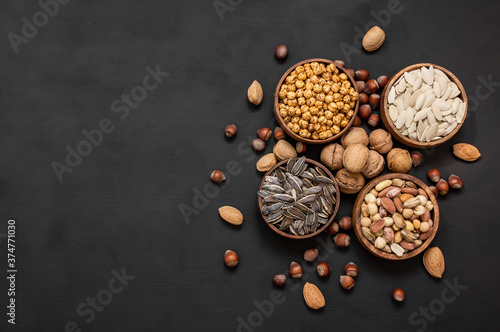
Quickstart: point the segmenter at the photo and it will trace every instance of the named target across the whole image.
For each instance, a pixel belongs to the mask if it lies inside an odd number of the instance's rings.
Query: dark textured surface
[[[74,321],[85,331],[236,331],[239,319],[254,319],[255,330],[319,331],[328,330],[416,331],[424,325],[409,321],[410,314],[430,305],[441,314],[429,318],[427,331],[493,330],[499,325],[498,304],[499,247],[498,196],[499,82],[489,91],[481,86],[481,78],[500,82],[497,39],[500,9],[498,1],[453,2],[417,1],[402,3],[402,10],[383,23],[388,38],[382,48],[372,54],[361,52],[345,55],[340,48],[341,43],[355,45],[355,27],[361,28],[375,17],[370,13],[388,9],[388,2],[368,1],[231,1],[234,6],[220,19],[211,1],[70,1],[31,39],[15,53],[7,37],[10,31],[20,35],[23,15],[29,18],[41,8],[35,1],[1,1],[0,98],[0,236],[7,233],[7,220],[16,219],[17,235],[16,326],[6,324],[6,238],[0,237],[1,331],[64,331],[67,322]],[[446,175],[454,173],[464,178],[464,189],[439,199],[442,219],[434,244],[441,248],[447,261],[443,280],[432,279],[423,268],[421,256],[404,262],[385,262],[371,255],[354,239],[347,251],[331,247],[320,249],[333,269],[331,278],[321,281],[313,270],[300,281],[290,281],[270,314],[257,314],[256,303],[268,302],[274,289],[270,280],[275,273],[286,271],[291,260],[302,261],[303,250],[326,242],[327,234],[303,242],[284,239],[269,231],[257,212],[255,191],[261,179],[254,166],[257,158],[246,143],[255,136],[255,130],[273,122],[272,93],[279,78],[292,64],[311,57],[342,58],[354,69],[367,68],[373,76],[390,75],[413,63],[432,62],[450,69],[462,82],[469,96],[477,96],[479,103],[471,104],[465,126],[451,142],[428,152],[423,165],[409,172],[424,180],[427,169],[437,167]],[[59,183],[50,163],[65,161],[67,144],[74,149],[84,138],[82,131],[97,128],[101,119],[111,118],[116,128]],[[141,83],[149,65],[171,74],[122,120],[111,109],[112,102]],[[229,160],[239,165],[230,180],[187,224],[179,211],[179,204],[193,205],[194,191],[203,189],[213,168],[225,171]],[[88,314],[79,315],[75,309],[89,297],[95,297],[122,268],[135,277],[91,322]],[[328,306],[320,312],[309,311],[302,298],[301,285],[307,280],[322,288]],[[464,163],[451,155],[451,145],[464,141],[478,146],[484,156],[476,163]],[[219,220],[217,207],[230,204],[241,209],[246,218],[242,227],[233,227]],[[348,293],[339,287],[338,277],[349,260],[361,267],[356,286]],[[246,90],[254,79],[260,81],[266,94],[262,106],[254,107],[246,100]],[[439,303],[447,284],[455,280],[468,287],[441,309]],[[235,270],[226,269],[221,260],[226,249],[237,250],[242,261]],[[283,42],[291,51],[285,63],[274,60],[274,48]],[[401,306],[393,302],[390,294],[396,286],[404,289],[408,297]],[[354,198],[342,194],[339,216],[349,214]],[[240,130],[232,142],[223,136],[224,126],[234,122]],[[319,146],[308,152],[308,157],[319,158]]]

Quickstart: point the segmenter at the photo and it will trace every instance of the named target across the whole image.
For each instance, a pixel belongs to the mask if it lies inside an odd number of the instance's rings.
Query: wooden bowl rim
[[[433,240],[439,228],[439,208],[437,200],[427,185],[419,179],[411,175],[402,173],[390,173],[378,177],[369,182],[359,193],[355,201],[352,213],[352,224],[355,235],[364,248],[377,257],[389,260],[405,260],[417,256],[427,248]],[[433,216],[433,234],[428,239],[424,241],[420,247],[405,254],[401,257],[391,253],[387,253],[377,248],[363,236],[361,229],[360,221],[361,205],[365,196],[375,185],[384,180],[398,178],[412,181],[426,192],[434,207],[430,214]]]
[[[347,75],[350,81],[352,86],[359,95],[359,92],[355,83],[355,79],[346,71],[345,67],[341,67],[336,65],[334,61],[326,59],[320,58],[312,58],[305,60],[301,61],[289,68],[283,75],[277,84],[273,98],[274,98],[274,113],[280,127],[291,137],[295,140],[298,141],[309,144],[327,144],[332,142],[340,138],[353,124],[358,112],[359,106],[359,98],[356,102],[353,115],[346,127],[337,134],[325,140],[314,140],[306,138],[303,138],[299,135],[295,133],[287,126],[282,118],[279,113],[279,91],[281,86],[288,75],[298,66],[302,65],[306,63],[315,62],[320,62],[328,64],[333,63],[339,70]]]
[[[275,226],[266,222],[265,217],[262,213],[262,197],[258,196],[258,204],[259,212],[265,224],[271,229],[275,232],[284,237],[292,239],[307,239],[316,236],[326,229],[333,221],[338,211],[340,204],[340,193],[339,188],[335,179],[329,170],[325,166],[318,162],[314,160],[306,158],[306,162],[313,164],[320,167],[327,174],[329,178],[333,180],[336,191],[336,202],[334,210],[327,223],[320,228],[316,232],[300,236],[302,235],[295,235],[280,230]],[[259,186],[259,192],[263,185],[266,176],[267,176],[280,166],[287,163],[288,159],[279,162],[275,165],[263,175],[261,182]],[[297,160],[301,157],[296,157]]]
[[[394,137],[401,143],[414,148],[425,149],[432,148],[443,144],[448,141],[458,132],[465,122],[468,110],[468,99],[464,87],[458,78],[450,71],[442,66],[430,63],[418,63],[406,67],[397,72],[386,84],[381,95],[380,114],[385,127],[392,135]],[[465,111],[463,120],[451,133],[436,141],[428,142],[421,142],[415,141],[401,134],[394,125],[388,114],[387,105],[388,94],[389,90],[398,79],[406,72],[426,66],[426,67],[430,67],[431,65],[435,68],[439,69],[445,73],[452,82],[456,84],[460,91],[460,93],[457,97],[461,98],[465,105]]]

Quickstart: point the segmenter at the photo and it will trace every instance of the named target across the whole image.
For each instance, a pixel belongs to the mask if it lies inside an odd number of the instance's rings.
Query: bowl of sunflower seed
[[[260,184],[258,192],[258,204],[259,210],[267,226],[275,232],[282,236],[293,239],[307,239],[317,235],[327,228],[337,214],[340,201],[340,194],[338,186],[333,175],[320,163],[304,156],[300,158],[291,158],[280,162],[266,172]]]

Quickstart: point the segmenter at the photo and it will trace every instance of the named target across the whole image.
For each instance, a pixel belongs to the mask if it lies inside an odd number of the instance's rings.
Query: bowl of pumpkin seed
[[[267,226],[275,232],[282,236],[293,239],[306,239],[318,235],[332,223],[338,211],[340,200],[340,192],[334,176],[320,163],[304,156],[300,158],[292,158],[279,162],[264,174],[258,192],[258,204],[259,210]]]

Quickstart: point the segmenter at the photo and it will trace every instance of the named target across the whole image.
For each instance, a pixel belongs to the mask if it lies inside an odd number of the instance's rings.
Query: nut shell
[[[326,303],[323,295],[316,285],[312,284],[313,283],[306,282],[306,283],[303,288],[303,296],[306,303],[309,307],[316,310],[324,307]]]
[[[366,132],[363,128],[359,127],[350,127],[347,132],[342,136],[341,141],[342,146],[345,148],[353,144],[362,144],[366,146],[368,146],[369,142],[369,138]]]
[[[382,155],[376,151],[374,150],[370,150],[368,160],[367,167],[362,171],[362,175],[366,178],[373,178],[375,177],[383,171],[385,165],[385,161]]]
[[[368,148],[362,144],[353,144],[346,148],[343,157],[343,164],[346,170],[352,173],[360,173],[366,168],[368,164],[369,152]]]
[[[438,247],[432,247],[427,249],[423,256],[423,262],[426,269],[431,275],[437,278],[442,278],[445,268],[445,264],[444,257],[441,251]]]
[[[474,146],[470,144],[466,143],[460,143],[453,145],[453,152],[455,156],[463,160],[468,161],[474,161],[478,159],[481,155],[481,154],[478,149]]]
[[[358,173],[351,173],[344,168],[341,168],[337,173],[335,177],[340,190],[346,194],[354,194],[359,192],[363,187],[365,183],[365,179],[362,174]]]
[[[390,171],[396,173],[407,173],[411,168],[412,164],[412,160],[410,154],[407,150],[399,148],[395,148],[388,152],[387,159],[387,164]]]
[[[285,140],[279,140],[275,145],[273,148],[273,152],[278,160],[284,160],[297,157],[297,153],[294,147],[289,143]]]
[[[385,40],[385,33],[380,27],[376,26],[374,26],[366,33],[363,39],[362,44],[365,50],[369,52],[375,51],[377,49],[381,47]]]
[[[343,161],[344,149],[341,144],[334,143],[326,146],[321,152],[320,158],[321,162],[331,170],[335,170],[339,169],[343,167]]]
[[[218,211],[221,217],[226,221],[234,225],[241,225],[243,222],[243,214],[237,209],[233,207],[229,206],[221,206]]]
[[[370,145],[370,149],[374,150],[382,154],[388,153],[392,148],[393,144],[391,134],[383,129],[377,129],[373,131],[372,131],[369,136]]]
[[[275,153],[270,153],[263,156],[257,161],[256,165],[256,169],[261,172],[265,172],[272,168],[277,162],[276,158],[274,154]]]
[[[247,92],[248,98],[251,103],[255,105],[260,105],[262,101],[263,97],[263,90],[259,82],[255,80],[254,80]]]

